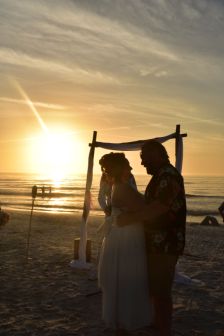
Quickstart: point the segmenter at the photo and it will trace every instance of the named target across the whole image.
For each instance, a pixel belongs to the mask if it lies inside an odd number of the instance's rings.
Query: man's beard
[[[156,168],[150,165],[150,166],[145,167],[147,172],[147,174],[152,175],[154,175],[156,172]]]

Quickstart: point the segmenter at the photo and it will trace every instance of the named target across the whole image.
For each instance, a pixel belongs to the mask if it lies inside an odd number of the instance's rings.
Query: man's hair
[[[152,139],[147,141],[143,144],[141,149],[142,151],[143,152],[151,154],[150,153],[150,152],[155,151],[159,153],[164,160],[169,160],[169,157],[165,147],[159,142],[156,140]]]

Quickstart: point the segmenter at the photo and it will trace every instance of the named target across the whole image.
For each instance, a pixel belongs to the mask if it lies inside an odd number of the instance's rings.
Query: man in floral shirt
[[[147,246],[150,253],[162,253],[176,255],[182,254],[184,248],[185,240],[186,203],[183,180],[178,171],[169,163],[167,163],[159,169],[157,173],[152,178],[146,189],[145,196],[146,205],[158,200],[162,204],[168,207],[167,211],[162,214],[154,221],[150,223],[145,222],[145,229],[147,241]]]
[[[179,172],[170,163],[165,147],[155,140],[149,140],[142,146],[141,156],[142,164],[146,169],[148,174],[153,175],[146,189],[145,196],[145,204],[142,209],[134,213],[124,214],[119,217],[117,221],[118,225],[122,226],[130,224],[131,222],[140,221],[144,223],[146,243],[146,250],[148,265],[149,286],[150,294],[154,306],[155,316],[155,322],[160,332],[160,336],[171,336],[172,308],[172,287],[175,271],[175,267],[179,256],[183,251],[185,243],[186,207],[186,203],[183,179]]]

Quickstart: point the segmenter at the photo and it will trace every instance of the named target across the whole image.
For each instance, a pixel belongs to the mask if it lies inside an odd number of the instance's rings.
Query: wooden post
[[[180,129],[180,125],[178,125],[180,124],[176,125],[175,140],[175,152],[176,162],[177,160],[178,149],[179,143]]]
[[[85,194],[84,201],[83,212],[82,216],[84,220],[86,220],[88,216],[87,209],[87,202],[89,195],[90,190],[92,185],[93,171],[94,156],[95,150],[95,145],[97,134],[97,133],[95,130],[93,133],[92,143],[88,145],[91,147],[90,149],[88,163],[87,175],[86,184]]]
[[[75,238],[74,241],[74,260],[78,260],[79,258],[79,252],[80,238]],[[91,240],[89,239],[87,239],[86,244],[86,262],[91,262]]]
[[[95,146],[97,134],[97,131],[93,131],[93,136],[92,141],[89,145],[89,146],[94,147],[94,151],[95,150]]]
[[[83,262],[84,264],[87,260],[86,259],[86,255],[87,251],[91,248],[91,244],[90,240],[87,248],[87,227],[86,229],[90,208],[90,192],[92,184],[93,174],[93,170],[94,156],[97,133],[95,130],[93,133],[92,143],[90,144],[89,144],[91,148],[90,149],[88,161],[87,177],[86,182],[86,186],[84,198],[84,201],[82,217],[82,221],[80,229],[80,238],[79,242],[78,251],[79,260]],[[91,255],[91,251],[89,251],[89,256]],[[76,253],[74,249],[74,251],[74,256]]]
[[[29,256],[30,239],[31,233],[31,227],[33,212],[35,199],[37,195],[37,191],[38,189],[36,185],[35,184],[32,188],[32,201],[30,217],[28,230],[27,239],[26,255],[26,259],[28,262]]]

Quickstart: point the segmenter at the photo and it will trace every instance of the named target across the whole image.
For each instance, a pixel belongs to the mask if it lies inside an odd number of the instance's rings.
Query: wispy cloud
[[[224,27],[224,3],[219,0],[169,0],[122,0],[110,1],[106,0],[30,1],[1,0],[0,21],[0,76],[10,75],[18,80],[29,92],[35,101],[34,107],[46,109],[44,117],[49,120],[57,119],[58,123],[71,121],[86,133],[96,127],[102,132],[110,134],[116,133],[121,137],[135,136],[140,133],[145,138],[149,131],[155,135],[168,132],[174,128],[176,123],[181,123],[187,132],[197,132],[207,134],[211,143],[216,141],[215,133],[219,138],[223,119],[224,53],[223,35]],[[1,97],[1,127],[13,115],[26,117],[26,111],[23,107],[24,101],[17,96],[11,87],[4,80],[0,82]],[[17,112],[10,104],[19,104]]]
[[[161,79],[168,76],[191,76],[198,80],[208,76],[215,72],[217,77],[224,61],[220,54],[224,51],[221,35],[216,33],[223,31],[224,27],[222,16],[223,5],[218,1],[198,1],[197,4],[190,1],[137,1],[130,0],[127,7],[127,2],[122,0],[111,3],[105,0],[97,1],[70,1],[63,3],[57,0],[54,3],[54,11],[50,3],[29,1],[25,3],[3,0],[0,16],[3,27],[0,55],[0,63],[40,69],[73,78],[73,81],[106,82],[117,85],[122,81],[130,80],[135,81],[141,76],[151,75]]]
[[[33,102],[33,105],[36,107],[40,107],[49,109],[58,110],[62,110],[66,109],[66,106],[59,105],[57,104],[53,104],[41,102]],[[21,99],[17,99],[5,97],[0,97],[0,102],[8,103],[13,104],[18,104],[27,105],[27,103],[26,101]]]
[[[22,66],[25,68],[29,68],[38,70],[42,70],[44,72],[48,72],[63,76],[68,80],[72,82],[85,83],[85,82],[90,83],[95,83],[96,81],[99,83],[114,83],[118,84],[119,82],[115,77],[107,75],[99,71],[89,70],[84,69],[75,66],[71,67],[61,64],[51,60],[46,60],[32,56],[19,52],[13,50],[0,48],[0,62],[4,65],[10,65],[14,67],[17,66]]]

